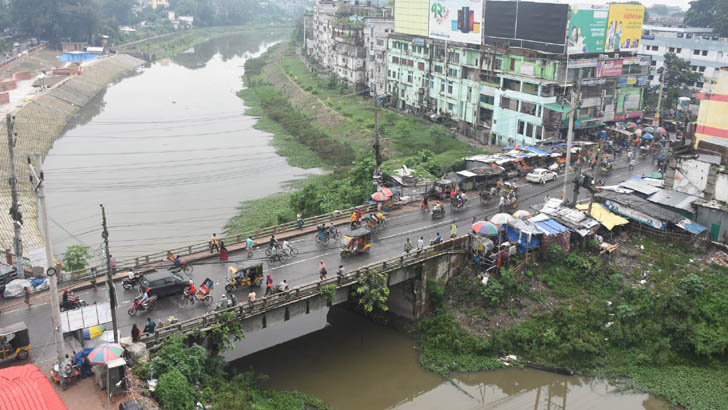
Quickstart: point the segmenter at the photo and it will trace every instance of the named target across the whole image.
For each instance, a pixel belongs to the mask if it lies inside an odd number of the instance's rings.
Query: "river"
[[[81,110],[66,128],[49,153],[44,163],[46,174],[51,234],[55,253],[62,256],[68,245],[81,243],[91,247],[96,257],[101,255],[101,216],[99,204],[104,204],[109,222],[111,253],[120,259],[205,241],[214,233],[220,234],[225,223],[235,214],[241,201],[260,198],[284,190],[287,182],[318,170],[304,170],[289,166],[285,159],[276,154],[269,134],[254,129],[256,118],[244,115],[244,102],[235,94],[242,88],[241,77],[246,60],[261,53],[289,34],[278,32],[235,35],[209,41],[175,57],[142,67],[109,87]]]

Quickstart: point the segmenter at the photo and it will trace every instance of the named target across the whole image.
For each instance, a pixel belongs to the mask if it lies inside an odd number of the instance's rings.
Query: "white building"
[[[304,32],[306,33],[305,44],[306,53],[310,58],[318,63],[324,72],[329,72],[335,67],[333,31],[332,25],[336,18],[336,4],[332,2],[319,1],[314,7],[313,12],[309,17],[304,20],[305,25]]]
[[[382,96],[386,95],[387,64],[387,39],[390,33],[394,32],[394,19],[367,18],[365,24],[365,32],[364,30],[366,52],[365,71],[366,85],[370,90],[370,95],[377,95]]]
[[[650,55],[652,59],[652,68],[649,76],[651,85],[657,85],[659,81],[658,69],[663,66],[664,57],[665,53],[673,53],[683,59],[690,61],[692,70],[703,74],[703,80],[691,85],[696,89],[701,89],[705,82],[716,79],[721,67],[728,66],[728,38],[721,38],[713,33],[713,28],[675,27],[667,27],[648,25],[644,25],[642,40],[638,54]]]

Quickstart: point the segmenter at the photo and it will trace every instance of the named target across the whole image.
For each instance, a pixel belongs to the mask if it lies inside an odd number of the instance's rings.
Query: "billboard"
[[[483,0],[431,0],[429,10],[429,37],[437,39],[481,45],[481,33],[483,10]]]
[[[596,76],[598,77],[602,77],[621,76],[623,69],[623,60],[612,60],[602,61],[598,62]]]
[[[571,11],[570,22],[568,34],[568,54],[574,54],[593,53],[604,52],[605,48],[605,40],[609,14],[609,6],[605,4],[599,5],[574,5]]]
[[[644,18],[645,7],[641,5],[623,4],[611,4],[609,10],[609,14],[605,45],[605,52],[610,52],[623,50],[637,50],[639,46],[642,33],[642,26]]]
[[[486,0],[484,24],[485,43],[504,46],[523,48],[561,54],[566,51],[566,34],[569,8],[568,4],[543,3],[524,1],[508,1]]]
[[[396,0],[394,8],[395,32],[425,37],[428,36],[428,24],[430,0]]]

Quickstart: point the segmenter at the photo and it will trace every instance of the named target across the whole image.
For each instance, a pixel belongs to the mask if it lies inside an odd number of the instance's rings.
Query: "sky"
[[[656,4],[664,4],[668,6],[678,6],[682,8],[680,9],[687,10],[689,7],[689,0],[639,0],[642,4],[648,7],[652,6]],[[584,3],[586,4],[593,3],[592,1],[584,0],[555,0],[558,2],[566,2],[570,4],[575,4]]]

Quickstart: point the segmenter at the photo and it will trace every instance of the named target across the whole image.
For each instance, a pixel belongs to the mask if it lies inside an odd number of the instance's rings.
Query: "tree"
[[[714,33],[724,37],[728,36],[728,0],[695,0],[690,2],[690,7],[686,13],[683,22],[685,25],[697,27],[710,27],[714,28]]]
[[[682,59],[673,53],[666,53],[664,56],[664,65],[657,71],[661,77],[661,81],[664,87],[663,93],[664,107],[672,107],[677,103],[677,99],[680,95],[680,91],[684,90],[686,86],[701,80],[702,76],[700,73],[692,71],[689,60]]]
[[[133,8],[135,3],[134,0],[100,0],[101,2],[99,9],[101,17],[107,19],[112,19],[118,23],[118,24],[125,25],[131,24],[133,19]]]
[[[70,245],[66,250],[63,262],[63,269],[67,271],[76,271],[84,269],[89,264],[88,259],[90,255],[88,247],[80,245]]]
[[[370,270],[358,279],[359,284],[356,289],[356,293],[359,298],[359,303],[366,312],[371,313],[375,308],[386,312],[389,308],[386,304],[390,291],[387,285],[387,275],[384,273],[380,273],[375,270]]]
[[[94,0],[12,0],[11,7],[11,12],[16,25],[27,34],[53,41],[57,41],[68,38],[75,41],[91,41],[100,28],[101,20]]]
[[[194,396],[189,383],[183,374],[176,368],[171,368],[159,377],[158,384],[155,391],[155,396],[163,407],[168,410],[184,410],[191,409],[194,404]]]

